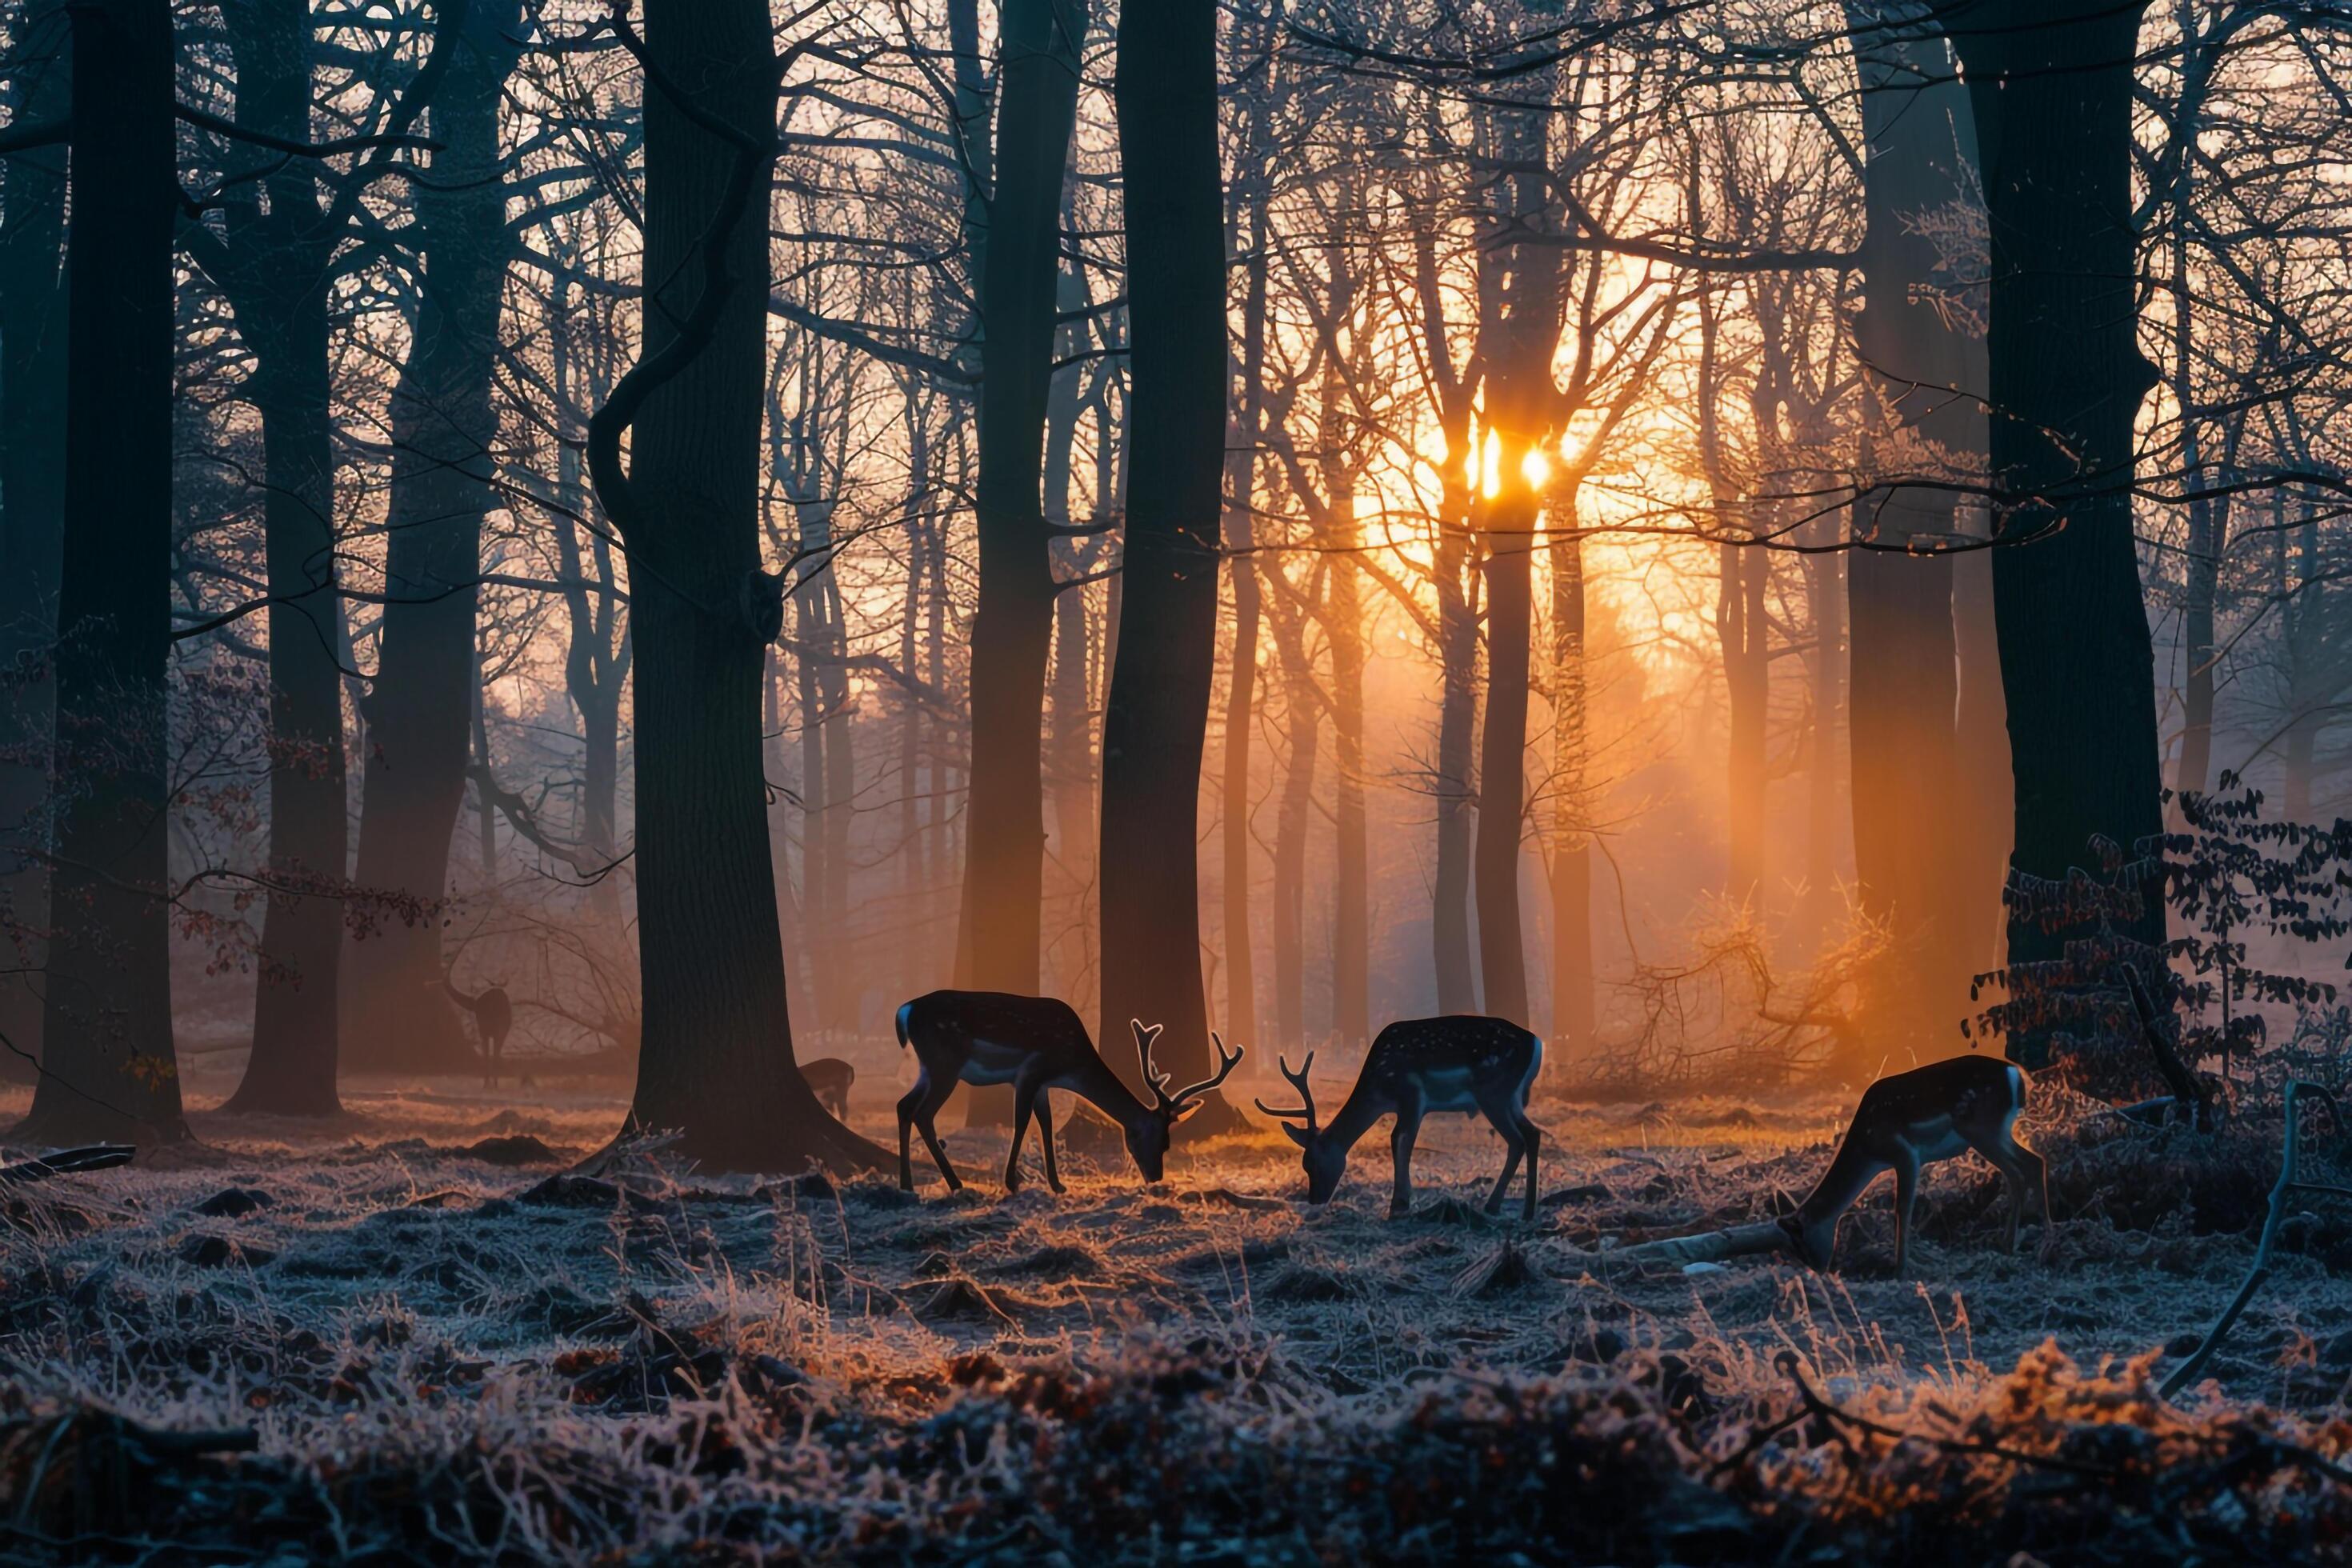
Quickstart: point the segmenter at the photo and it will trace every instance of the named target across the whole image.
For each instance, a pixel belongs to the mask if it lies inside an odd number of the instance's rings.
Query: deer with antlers
[[[1301,1105],[1279,1110],[1256,1101],[1262,1113],[1283,1120],[1285,1134],[1300,1146],[1310,1203],[1327,1202],[1341,1181],[1351,1147],[1383,1116],[1395,1116],[1391,1137],[1394,1175],[1390,1217],[1408,1213],[1412,1205],[1411,1159],[1423,1119],[1432,1111],[1483,1112],[1506,1142],[1507,1162],[1484,1205],[1487,1213],[1497,1212],[1523,1158],[1528,1167],[1523,1217],[1532,1220],[1536,1212],[1540,1131],[1526,1115],[1527,1097],[1541,1066],[1542,1041],[1532,1032],[1502,1019],[1468,1015],[1392,1022],[1374,1039],[1349,1097],[1328,1126],[1319,1125],[1309,1080],[1314,1053],[1295,1072],[1281,1059],[1281,1072],[1300,1094]]]
[[[1137,1097],[1100,1057],[1078,1015],[1058,999],[998,993],[941,990],[911,1000],[898,1009],[897,1030],[902,1047],[913,1048],[920,1067],[917,1081],[898,1105],[901,1188],[913,1191],[909,1132],[919,1130],[950,1192],[962,1186],[940,1143],[933,1120],[959,1083],[1013,1086],[1014,1122],[1003,1178],[1007,1192],[1019,1190],[1019,1156],[1033,1113],[1038,1121],[1046,1183],[1055,1194],[1066,1191],[1057,1171],[1047,1090],[1061,1089],[1090,1101],[1121,1128],[1129,1153],[1148,1183],[1161,1181],[1172,1128],[1226,1079],[1244,1057],[1212,1032],[1219,1066],[1211,1078],[1171,1093],[1168,1076],[1154,1069],[1151,1047],[1163,1028],[1131,1020],[1149,1102]]]

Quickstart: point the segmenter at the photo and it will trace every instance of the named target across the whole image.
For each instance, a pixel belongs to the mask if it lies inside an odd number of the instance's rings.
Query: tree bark
[[[175,171],[173,18],[167,0],[99,0],[75,8],[63,547],[56,680],[56,766],[63,795],[56,822],[52,938],[47,973],[44,1068],[27,1118],[8,1135],[16,1142],[156,1142],[185,1137],[171,1018],[166,672],[169,658]]]
[[[1963,777],[1959,573],[1982,576],[1986,563],[1961,556],[1858,550],[1848,560],[1850,791],[1859,900],[1865,914],[1891,924],[1895,942],[1886,973],[1865,1001],[1880,1027],[1914,1041],[1945,1033],[1966,1003],[1966,977],[1989,966],[1996,876],[1983,866],[1981,809]],[[1984,450],[1984,346],[1940,302],[1954,282],[1940,277],[1937,244],[1918,226],[1917,215],[1972,198],[1969,172],[1976,163],[1973,114],[1945,42],[1900,19],[1879,27],[1870,7],[1853,7],[1865,142],[1864,293],[1855,338],[1887,424],[1872,445],[1891,457],[1920,438],[1961,458]],[[1855,508],[1854,534],[1881,545],[1950,543],[1961,531],[1953,499],[1932,466],[1864,496]],[[1984,785],[2007,795],[2005,753],[1996,763],[2003,776]],[[1968,743],[1986,745],[1979,715]]]
[[[1216,6],[1213,0],[1169,0],[1121,10],[1114,89],[1126,216],[1132,393],[1120,626],[1105,721],[1101,838],[1102,1035],[1108,1041],[1134,1017],[1167,1027],[1158,1065],[1180,1080],[1207,1077],[1209,1056],[1200,944],[1196,838],[1198,792],[1214,665],[1226,364],[1223,205],[1217,117]],[[1223,1131],[1238,1121],[1220,1098],[1185,1124],[1195,1136]]]
[[[767,199],[774,145],[776,67],[767,7],[758,0],[647,0],[645,47],[665,80],[693,85],[690,110],[649,79],[645,110],[645,275],[656,288],[644,312],[645,353],[591,423],[591,468],[601,499],[643,569],[633,581],[637,685],[638,894],[645,1019],[631,1125],[678,1131],[678,1153],[717,1169],[789,1170],[814,1160],[840,1169],[877,1164],[883,1153],[827,1116],[794,1065],[761,768],[761,670],[772,624],[755,607],[774,584],[760,576],[758,505],[768,265]],[[621,436],[634,426],[631,469],[621,468]],[[696,121],[708,118],[731,129],[725,139]]]
[[[439,904],[447,891],[452,840],[466,786],[482,521],[492,506],[497,417],[492,401],[502,290],[509,248],[498,124],[502,89],[516,57],[506,37],[520,35],[520,14],[480,4],[470,6],[429,116],[434,176],[415,195],[425,259],[410,355],[394,391],[385,585],[377,672],[365,713],[370,724],[355,880],[366,900],[350,956],[345,1049],[349,1065],[409,1070],[464,1070],[475,1056],[445,992]],[[251,1069],[238,1102],[275,1098]],[[609,813],[610,782],[591,778],[589,793]]]
[[[1041,739],[1055,593],[1042,496],[1044,428],[1053,374],[1062,193],[1075,110],[1086,18],[1084,0],[1005,0],[1000,21],[1000,116],[982,296],[984,339],[979,419],[978,547],[980,595],[971,637],[971,692],[972,721],[969,838],[963,891],[971,934],[971,986],[1032,995],[1039,990],[1045,830]]]
[[[0,162],[0,1037],[14,1049],[0,1049],[0,1081],[30,1081],[41,1038],[43,1003],[37,978],[46,962],[48,913],[48,782],[55,698],[52,661],[63,542],[68,311],[65,269],[66,146],[24,150]],[[5,85],[13,124],[25,125],[60,120],[70,112],[70,25],[60,0],[39,0],[22,8],[10,41],[24,64]],[[55,51],[45,66],[29,63],[44,51]]]
[[[1595,1014],[1591,901],[1591,856],[1587,775],[1590,763],[1586,662],[1586,583],[1574,490],[1569,489],[1556,499],[1548,531],[1553,622],[1554,795],[1550,874],[1552,911],[1551,1031],[1556,1043],[1573,1052],[1592,1045]]]
[[[2014,500],[1999,524],[2009,545],[1994,552],[1995,602],[2015,779],[2016,839],[2011,858],[2011,965],[2063,958],[2067,943],[2095,934],[2091,922],[2040,918],[2072,868],[2098,865],[2092,840],[2109,839],[2127,857],[2161,828],[2152,655],[2131,526],[2132,423],[2155,374],[2135,342],[2135,237],[2129,227],[2133,74],[2140,8],[2079,0],[2029,7],[2011,1],[1972,10],[1956,38],[1976,112],[1992,252],[1990,350],[1992,474]],[[2117,923],[2116,935],[2153,944],[2162,942],[2167,917],[2154,877],[2143,883],[2137,916]],[[2032,1025],[2010,1037],[2011,1054],[2031,1067],[2046,1059],[2050,1031]]]

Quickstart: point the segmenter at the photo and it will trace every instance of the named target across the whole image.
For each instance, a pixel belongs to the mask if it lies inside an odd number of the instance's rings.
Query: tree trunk
[[[1248,195],[1248,233],[1237,416],[1228,447],[1225,527],[1234,611],[1234,637],[1223,726],[1222,816],[1224,962],[1227,990],[1224,1027],[1236,1040],[1257,1038],[1257,1009],[1251,910],[1250,734],[1254,721],[1263,589],[1254,552],[1257,446],[1263,437],[1262,400],[1267,280],[1265,196],[1255,188]]]
[[[2016,500],[2000,524],[2011,546],[1994,551],[1993,575],[2017,807],[2009,963],[2062,959],[2070,942],[2094,934],[2092,923],[2043,916],[2073,868],[2098,865],[2092,840],[2104,837],[2128,857],[2160,827],[2152,657],[2130,520],[2134,416],[2155,374],[2135,342],[2135,237],[2129,228],[2133,76],[2139,9],[2081,1],[2030,8],[2008,0],[1957,37],[1977,116],[1992,249],[1990,353],[1992,475]],[[2167,926],[2160,888],[2148,879],[2137,917],[2117,923],[2116,935],[2157,944]],[[2010,1037],[2011,1053],[2031,1067],[2047,1058],[2049,1028],[2032,1024]]]
[[[1570,489],[1557,499],[1548,531],[1553,619],[1554,795],[1550,875],[1552,911],[1551,1030],[1555,1042],[1571,1053],[1591,1047],[1593,1038],[1595,1006],[1591,900],[1591,808],[1586,782],[1589,765],[1586,651],[1586,584],[1575,493]]]
[[[979,600],[971,637],[971,782],[964,889],[971,931],[971,986],[1032,995],[1040,989],[1045,795],[1040,753],[1045,671],[1053,626],[1054,578],[1041,500],[1044,426],[1053,374],[1062,192],[1075,110],[1086,18],[1084,0],[1006,0],[1001,13],[1000,120],[982,294],[984,338],[979,417],[978,551]]]
[[[1991,763],[2000,776],[1986,776],[1983,759],[1962,758],[1961,705],[1971,708],[1970,746],[1985,748],[1982,700],[1989,696],[1981,661],[1965,698],[1960,689],[1961,620],[1955,585],[1964,573],[1981,590],[1988,563],[1976,557],[1862,549],[1848,561],[1850,786],[1858,894],[1864,913],[1891,924],[1895,944],[1886,973],[1866,1000],[1875,1023],[1900,1039],[1942,1036],[1966,1003],[1965,978],[1986,967],[1998,876],[1983,868],[1983,809],[1961,778],[2006,796],[2005,754]],[[1892,453],[1906,431],[1958,455],[1983,451],[1984,347],[1940,305],[1937,244],[1917,228],[1916,214],[1973,198],[1969,173],[1977,160],[1971,109],[1943,39],[1864,32],[1874,13],[1853,6],[1866,149],[1863,309],[1855,336],[1890,427],[1874,444]],[[1930,470],[1894,475],[1896,483],[1864,497],[1854,510],[1855,536],[1885,546],[1950,542],[1961,531],[1951,494]]]
[[[1333,888],[1333,1026],[1343,1046],[1360,1047],[1370,1039],[1370,888],[1365,777],[1363,684],[1366,658],[1360,572],[1354,553],[1360,542],[1351,484],[1333,490],[1330,510],[1332,552],[1328,557],[1330,587],[1321,617],[1329,641],[1332,668],[1332,712],[1335,758],[1334,810],[1336,874]]]
[[[45,1061],[29,1115],[8,1137],[20,1143],[176,1140],[185,1135],[171,1019],[166,675],[169,656],[175,164],[172,13],[166,0],[107,0],[75,7],[65,452],[64,535],[56,673],[57,773],[66,797],[56,824],[52,940],[45,982]]]
[[[1114,95],[1124,184],[1132,394],[1127,522],[1118,651],[1105,717],[1101,877],[1103,1040],[1110,1040],[1134,1017],[1166,1026],[1159,1066],[1180,1080],[1207,1077],[1209,1058],[1200,946],[1195,824],[1206,719],[1213,679],[1225,390],[1224,268],[1217,116],[1216,18],[1213,0],[1167,0],[1121,10]],[[1238,1120],[1218,1100],[1185,1124],[1197,1135],[1224,1131]]]
[[[1489,516],[1493,549],[1486,567],[1488,642],[1486,710],[1479,762],[1479,805],[1475,856],[1481,975],[1486,1014],[1524,1025],[1529,1016],[1518,893],[1524,793],[1524,754],[1528,694],[1531,595],[1530,552],[1535,503],[1523,481],[1513,479],[1517,496],[1507,493]],[[1528,448],[1521,445],[1506,450],[1516,459]]]
[[[1322,704],[1303,638],[1304,609],[1291,603],[1280,584],[1270,617],[1282,672],[1287,750],[1282,791],[1277,806],[1273,873],[1276,1040],[1284,1048],[1307,1044],[1304,1011],[1306,857],[1318,757]],[[1321,574],[1317,573],[1308,604],[1319,599]]]
[[[1766,597],[1770,559],[1760,546],[1726,542],[1719,545],[1717,632],[1724,664],[1729,725],[1727,780],[1727,858],[1725,893],[1736,905],[1757,902],[1763,878],[1769,659]]]
[[[1481,579],[1470,562],[1471,544],[1465,529],[1442,524],[1435,552],[1441,692],[1433,795],[1437,820],[1433,893],[1432,937],[1439,1010],[1445,1014],[1474,1014],[1480,1011],[1469,917],[1475,791],[1473,766],[1478,702],[1476,588]]]
[[[645,112],[645,277],[661,285],[644,310],[645,354],[591,423],[592,469],[603,504],[646,569],[633,581],[637,684],[638,898],[645,1015],[632,1126],[678,1131],[677,1152],[709,1168],[790,1170],[814,1160],[839,1168],[879,1164],[883,1154],[825,1114],[794,1065],[760,763],[761,674],[768,626],[737,611],[760,583],[758,502],[768,268],[767,195],[774,145],[775,63],[767,7],[757,0],[647,0],[645,44],[667,79],[696,84],[692,115],[717,118],[743,139],[732,147],[649,82]],[[621,436],[634,426],[633,468],[621,469]]]
[[[23,151],[0,161],[0,665],[9,675],[0,697],[0,1081],[30,1081],[40,1042],[43,1002],[36,978],[44,966],[48,913],[48,776],[55,696],[51,661],[63,543],[67,300],[64,272],[67,148],[61,145]],[[69,26],[61,0],[38,0],[22,9],[11,40],[20,59],[55,50],[46,68],[24,65],[5,84],[13,124],[25,125],[58,120],[70,112]]]
[[[493,16],[486,5],[470,12],[429,117],[435,178],[415,195],[425,258],[412,351],[394,391],[385,585],[377,673],[367,710],[372,739],[364,755],[362,806],[355,881],[364,900],[348,966],[347,1064],[400,1070],[464,1070],[474,1053],[445,994],[439,903],[447,891],[452,840],[466,786],[482,521],[491,507],[497,417],[491,403],[508,243],[499,134],[499,106],[514,56],[503,38],[520,28],[517,16]],[[251,1068],[236,1103],[282,1110]],[[610,782],[591,777],[589,795],[609,814]],[[599,825],[609,847],[610,818]]]

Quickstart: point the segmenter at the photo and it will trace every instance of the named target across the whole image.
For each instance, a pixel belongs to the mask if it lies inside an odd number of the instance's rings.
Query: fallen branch
[[[16,1164],[0,1167],[0,1185],[27,1184],[56,1175],[84,1173],[118,1167],[131,1163],[136,1150],[129,1145],[96,1144],[56,1152]]]
[[[1681,1266],[1697,1262],[1717,1262],[1727,1258],[1778,1252],[1796,1256],[1787,1227],[1775,1220],[1681,1237],[1661,1238],[1580,1256],[1587,1263]]]
[[[2286,1215],[2288,1201],[2297,1192],[2336,1193],[2342,1190],[2326,1184],[2306,1183],[2300,1179],[2299,1094],[2307,1091],[2320,1097],[2327,1105],[2340,1136],[2343,1127],[2342,1114],[2331,1091],[2319,1085],[2291,1079],[2284,1089],[2284,1127],[2281,1172],[2270,1195],[2254,1260],[2238,1291],[2197,1350],[2160,1384],[2159,1396],[2169,1399],[2189,1384],[2219,1349],[2271,1269],[2276,1235]]]

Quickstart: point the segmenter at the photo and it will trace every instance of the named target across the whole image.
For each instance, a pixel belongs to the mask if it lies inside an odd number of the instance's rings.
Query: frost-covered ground
[[[2137,1560],[2189,1550],[2270,1558],[2339,1552],[2352,1525],[2343,1396],[2352,1368],[2352,1214],[2290,1222],[2287,1251],[2211,1370],[2217,1387],[2167,1409],[2148,1384],[2213,1321],[2242,1279],[2277,1153],[2274,1121],[2211,1141],[2133,1131],[2048,1093],[2025,1134],[2050,1155],[2056,1226],[2000,1256],[1999,1180],[1972,1159],[1931,1171],[1909,1279],[1893,1279],[1886,1189],[1847,1223],[1835,1277],[1765,1258],[1648,1273],[1615,1265],[1609,1249],[1651,1236],[1755,1219],[1820,1172],[1843,1116],[1831,1102],[1533,1108],[1549,1133],[1536,1225],[1476,1213],[1501,1154],[1481,1122],[1433,1117],[1416,1161],[1418,1211],[1390,1222],[1386,1138],[1367,1139],[1335,1204],[1304,1206],[1293,1148],[1272,1132],[1178,1157],[1160,1189],[1069,1152],[1070,1194],[998,1192],[999,1137],[950,1134],[967,1191],[948,1198],[918,1150],[918,1198],[884,1175],[838,1184],[709,1178],[627,1158],[603,1181],[561,1174],[613,1132],[623,1086],[579,1080],[353,1086],[345,1121],[323,1131],[217,1114],[236,1058],[209,1054],[189,1070],[198,1149],[157,1163],[25,1189],[0,1237],[0,1561],[1329,1561],[1520,1553],[1526,1561],[1735,1561],[1827,1552],[1918,1561]],[[895,1084],[860,1083],[851,1120],[893,1146]]]

